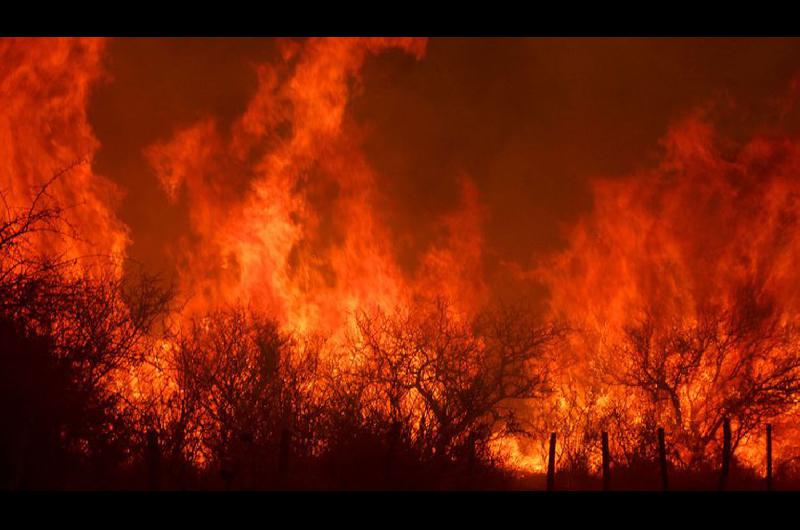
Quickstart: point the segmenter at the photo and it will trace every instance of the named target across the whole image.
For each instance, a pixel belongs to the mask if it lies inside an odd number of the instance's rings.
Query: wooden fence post
[[[257,474],[256,469],[256,460],[254,452],[254,441],[253,434],[249,431],[243,431],[240,436],[243,453],[243,459],[247,462],[246,469],[242,475],[243,475],[244,488],[255,489],[256,487]]]
[[[555,467],[556,445],[556,433],[554,432],[550,434],[549,449],[549,453],[547,475],[547,491],[554,491],[555,479]]]
[[[224,482],[225,491],[230,491],[232,488],[234,479],[236,474],[234,458],[227,454],[221,457],[220,476]]]
[[[291,436],[291,432],[288,428],[284,428],[281,433],[279,459],[279,473],[281,480],[285,480],[288,472],[289,466]]]
[[[476,450],[476,435],[474,432],[470,432],[468,439],[468,480],[473,481],[477,457]]]
[[[727,484],[730,466],[731,448],[731,431],[729,418],[725,417],[723,421],[723,439],[722,462],[722,467],[720,475],[719,490],[725,490]]]
[[[610,491],[610,459],[609,450],[608,433],[604,431],[602,434],[602,462],[603,484],[603,491]]]
[[[766,485],[767,491],[772,491],[772,425],[767,423],[766,428]]]
[[[395,461],[401,434],[402,425],[400,421],[396,421],[391,424],[389,431],[389,444],[386,456],[385,469],[385,475],[386,483],[391,487],[392,483],[395,479]]]
[[[658,436],[659,461],[660,465],[662,488],[663,491],[668,491],[668,474],[665,441],[665,435],[663,427],[659,427],[657,432]]]
[[[160,451],[158,441],[158,436],[156,431],[151,429],[147,433],[147,456],[149,476],[149,484],[150,490],[156,491],[160,489]]]

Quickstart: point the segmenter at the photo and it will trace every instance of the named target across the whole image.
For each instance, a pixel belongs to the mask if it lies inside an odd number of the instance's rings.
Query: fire
[[[669,333],[668,329],[704,329],[710,340],[727,340],[740,330],[702,328],[710,307],[719,314],[766,311],[771,317],[753,317],[753,335],[774,333],[771,325],[787,333],[797,319],[799,279],[796,266],[800,244],[797,233],[800,183],[796,177],[800,162],[797,139],[758,134],[741,143],[733,143],[717,130],[709,110],[701,109],[676,122],[662,142],[664,157],[657,166],[624,178],[596,180],[594,187],[594,210],[573,228],[569,246],[539,270],[549,286],[551,313],[569,319],[579,331],[571,348],[578,367],[569,368],[586,377],[596,369],[606,370],[623,362],[617,345],[625,343],[627,329],[645,319]],[[673,428],[693,430],[711,413],[706,407],[725,407],[728,389],[717,382],[718,371],[735,370],[751,352],[753,342],[742,342],[719,367],[698,358],[697,373],[676,395],[684,415]],[[739,457],[754,463],[763,458],[758,426],[755,433],[744,433]],[[752,364],[756,374],[767,372],[771,356],[780,356],[785,347],[777,341],[764,350],[765,359]],[[620,402],[632,389],[612,386],[605,389],[603,399]],[[629,403],[628,410],[639,423],[645,421],[643,404]],[[595,398],[583,406],[595,405],[611,414],[612,408]],[[797,358],[792,346],[785,346],[786,359]],[[667,357],[674,346],[664,346]],[[661,355],[657,345],[652,355]],[[710,435],[722,436],[715,429]]]
[[[554,370],[553,392],[544,405],[531,405],[521,413],[542,432],[558,431],[564,463],[602,430],[648,431],[667,422],[677,458],[684,462],[713,451],[720,410],[732,411],[740,459],[759,464],[760,424],[749,424],[751,403],[736,402],[749,390],[763,413],[788,433],[798,405],[774,396],[800,368],[792,363],[800,354],[792,340],[800,308],[800,178],[800,138],[758,132],[744,141],[732,141],[716,125],[711,108],[703,108],[674,123],[662,142],[663,157],[656,165],[626,176],[593,180],[593,208],[569,230],[567,246],[533,266],[515,262],[507,268],[547,286],[547,320],[567,322],[572,330],[568,348],[551,360]],[[210,115],[167,132],[143,152],[168,200],[187,207],[190,230],[172,249],[183,303],[173,316],[180,323],[239,303],[275,317],[283,328],[305,338],[319,335],[343,341],[355,330],[355,313],[376,309],[387,313],[437,295],[449,300],[458,320],[478,313],[494,296],[484,266],[488,246],[483,226],[487,213],[478,183],[461,174],[458,207],[430,221],[436,235],[411,270],[401,265],[385,211],[381,177],[371,165],[363,146],[369,130],[347,111],[362,87],[362,70],[368,58],[394,49],[423,62],[427,40],[408,38],[282,40],[279,61],[257,65],[257,87],[243,111],[229,125]],[[101,39],[1,39],[0,44],[0,177],[6,205],[26,205],[45,184],[43,199],[63,208],[66,234],[37,233],[36,249],[84,264],[109,257],[115,277],[121,276],[132,233],[115,213],[125,191],[92,169],[99,145],[86,114],[92,87],[103,78],[105,42]],[[144,355],[151,363],[113,380],[134,402],[177,391],[171,358],[178,346],[171,338],[158,337]],[[537,444],[509,437],[493,440],[492,447],[510,468],[543,472],[547,460]],[[640,450],[620,435],[614,442],[622,452]],[[586,460],[597,465],[596,450]]]
[[[465,284],[480,285],[480,275],[475,274],[481,258],[480,207],[474,185],[464,179],[464,210],[440,221],[445,235],[442,245],[431,249],[424,258],[420,279],[406,277],[398,267],[390,237],[378,207],[381,191],[359,145],[361,131],[345,111],[366,56],[397,47],[421,60],[425,50],[424,39],[313,39],[303,44],[283,43],[283,63],[259,67],[259,87],[242,116],[225,132],[210,118],[177,132],[170,141],[149,147],[146,152],[165,190],[175,200],[180,189],[188,197],[194,240],[181,249],[184,266],[181,277],[186,291],[194,294],[188,310],[199,311],[237,301],[254,303],[280,317],[281,322],[302,333],[337,331],[354,311],[370,307],[391,308],[438,285],[457,300]],[[461,307],[468,311],[474,300],[464,299]],[[233,193],[231,183],[242,183]]]
[[[796,311],[798,291],[796,273],[792,265],[799,249],[793,229],[796,223],[798,185],[793,175],[797,168],[797,144],[787,139],[754,138],[727,157],[720,150],[719,139],[702,114],[694,114],[672,128],[664,142],[665,158],[657,169],[624,179],[598,181],[595,185],[595,212],[574,230],[571,247],[545,271],[553,288],[552,304],[553,310],[583,316],[598,326],[620,327],[637,307],[655,301],[662,311],[693,316],[700,303],[728,303],[733,287],[753,280],[772,292],[781,292],[781,305],[791,317]]]
[[[13,209],[28,205],[45,184],[52,181],[39,203],[57,204],[62,211],[67,225],[60,228],[69,236],[66,240],[58,235],[41,233],[38,238],[38,250],[70,260],[79,259],[86,263],[100,256],[104,259],[110,258],[118,264],[119,271],[129,243],[129,229],[114,215],[115,205],[121,197],[121,190],[107,179],[92,170],[92,160],[99,146],[88,120],[86,110],[91,87],[102,77],[103,41],[99,39],[0,39],[0,180],[6,203]]]

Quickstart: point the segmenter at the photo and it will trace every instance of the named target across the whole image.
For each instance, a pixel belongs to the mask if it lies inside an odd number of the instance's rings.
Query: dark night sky
[[[800,72],[800,39],[464,39],[440,38],[429,41],[426,56],[420,61],[393,50],[369,59],[363,69],[363,88],[351,101],[350,114],[370,131],[363,146],[383,188],[394,201],[388,214],[394,231],[416,233],[424,240],[424,220],[454,205],[458,173],[468,174],[476,182],[488,212],[485,229],[488,255],[526,264],[563,244],[562,230],[592,205],[588,184],[594,177],[623,175],[657,160],[659,140],[672,122],[699,105],[728,98],[736,102],[737,112],[756,121],[768,119],[775,100],[785,94],[794,75]],[[163,266],[166,246],[187,229],[185,211],[168,203],[141,151],[153,142],[170,138],[174,131],[209,115],[226,124],[241,113],[257,85],[254,64],[277,59],[275,43],[268,39],[116,39],[108,45],[106,60],[107,79],[95,89],[88,113],[101,147],[96,159],[96,170],[121,184],[127,195],[118,213],[134,232],[130,255],[155,267]]]

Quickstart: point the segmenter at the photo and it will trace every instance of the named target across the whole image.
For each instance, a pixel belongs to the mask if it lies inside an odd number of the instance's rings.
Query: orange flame
[[[591,364],[608,353],[608,345],[621,343],[625,327],[636,323],[646,310],[664,323],[684,322],[696,324],[704,307],[732,308],[740,288],[754,285],[758,291],[775,299],[782,324],[797,318],[800,280],[796,266],[800,245],[798,222],[800,218],[800,182],[796,177],[800,164],[800,143],[795,139],[758,134],[742,144],[731,142],[715,129],[708,110],[699,110],[676,123],[663,141],[664,157],[657,167],[622,178],[597,180],[594,184],[594,208],[571,231],[569,247],[538,269],[550,288],[550,315],[567,319],[583,333],[573,343],[573,357],[579,364],[567,371],[587,380]],[[762,453],[745,440],[738,455],[755,464]],[[680,399],[690,411],[700,388],[690,385]],[[613,395],[623,400],[628,390],[606,390],[605,399]]]
[[[120,197],[120,192],[115,185],[92,170],[92,159],[99,146],[89,124],[86,111],[91,85],[100,78],[104,42],[99,39],[0,39],[0,176],[0,183],[10,215],[18,208],[27,207],[37,192],[47,183],[55,178],[46,191],[48,201],[62,209],[68,225],[76,227],[78,237],[61,238],[48,233],[38,235],[38,250],[71,259],[85,258],[101,255],[117,262],[124,257],[129,240],[128,229],[116,218],[113,206]]]
[[[362,148],[366,131],[347,111],[360,86],[362,66],[368,57],[394,48],[421,60],[426,52],[425,39],[315,39],[281,42],[281,61],[258,66],[258,87],[244,111],[227,129],[210,116],[175,132],[170,139],[147,147],[145,154],[169,199],[186,203],[192,232],[175,249],[183,292],[190,296],[184,314],[199,314],[219,306],[243,301],[275,315],[285,327],[301,333],[341,333],[355,311],[377,307],[387,310],[433,294],[445,295],[463,315],[471,313],[490,296],[484,276],[483,208],[478,188],[466,175],[461,179],[461,207],[437,220],[438,235],[411,273],[400,266],[382,205],[380,180]],[[657,166],[626,177],[594,181],[594,208],[569,233],[569,246],[534,271],[549,287],[549,317],[567,320],[584,333],[561,358],[563,386],[583,391],[585,404],[605,408],[612,398],[626,398],[607,388],[596,394],[589,367],[608,343],[619,342],[626,326],[646,308],[667,319],[696,320],[702,306],[731,307],[739,286],[754,284],[777,300],[783,323],[794,320],[800,308],[800,279],[795,265],[800,257],[800,179],[800,140],[759,134],[738,145],[717,132],[707,111],[700,110],[675,123],[663,142],[664,158]],[[129,231],[113,212],[122,192],[92,169],[92,160],[99,147],[85,112],[91,88],[102,76],[104,42],[99,39],[0,39],[0,182],[8,205],[26,205],[37,188],[68,167],[51,185],[48,196],[65,208],[66,221],[82,236],[76,240],[37,235],[40,249],[74,259],[101,254],[120,262],[130,242]],[[512,439],[497,442],[515,467],[542,470],[545,461]],[[555,398],[558,415],[567,407],[568,397],[563,391]],[[758,457],[745,447],[741,452],[753,463]],[[170,344],[164,343],[160,354],[168,355]]]
[[[421,59],[426,41],[414,39],[312,39],[302,45],[283,43],[283,64],[259,67],[259,87],[245,111],[228,131],[220,131],[214,120],[204,120],[176,133],[171,141],[149,147],[146,152],[166,191],[174,200],[182,190],[188,200],[195,239],[183,245],[183,287],[196,296],[188,305],[189,311],[200,311],[222,304],[243,300],[276,314],[284,324],[300,332],[333,331],[341,327],[352,312],[374,306],[388,308],[440,287],[454,299],[477,290],[457,287],[460,282],[477,283],[481,276],[474,273],[480,264],[481,244],[477,193],[470,181],[464,180],[464,211],[441,220],[446,240],[425,256],[419,282],[405,276],[399,268],[385,223],[378,208],[380,189],[359,144],[362,132],[345,111],[366,56],[396,47]],[[474,301],[464,299],[464,310]]]

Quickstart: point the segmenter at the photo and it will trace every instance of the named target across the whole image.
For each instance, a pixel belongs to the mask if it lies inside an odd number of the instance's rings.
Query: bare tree
[[[77,260],[66,260],[40,246],[42,234],[69,243],[70,229],[57,202],[47,192],[56,176],[35,192],[30,205],[18,208],[9,205],[4,194],[0,231],[0,325],[4,347],[0,353],[3,378],[3,419],[8,439],[3,444],[3,456],[17,462],[17,470],[4,476],[15,486],[62,485],[66,479],[85,480],[93,475],[79,470],[90,464],[99,480],[129,454],[130,428],[120,404],[123,396],[115,385],[115,377],[139,363],[152,326],[169,301],[171,293],[157,284],[152,277],[129,275],[122,278],[111,272],[102,275],[97,267],[90,275]]]
[[[784,321],[773,298],[753,284],[739,288],[730,307],[705,307],[694,319],[676,318],[667,322],[648,314],[638,323],[627,328],[622,342],[611,347],[613,361],[606,366],[611,384],[640,391],[643,399],[636,412],[643,415],[652,414],[668,427],[678,452],[675,456],[687,467],[694,468],[710,457],[709,449],[713,448],[724,418],[730,418],[734,427],[733,448],[747,435],[768,419],[779,415],[797,402],[800,390],[800,356],[797,325]]]
[[[357,315],[357,332],[351,344],[354,359],[361,364],[356,366],[369,383],[364,386],[372,408],[385,412],[389,424],[399,423],[423,455],[443,461],[463,455],[474,459],[476,451],[488,455],[487,444],[493,437],[524,432],[516,413],[518,401],[540,398],[549,391],[545,353],[560,335],[560,330],[553,326],[535,324],[526,314],[508,307],[495,308],[469,320],[458,317],[443,300],[390,315],[380,312]]]
[[[186,442],[192,433],[199,433],[201,459],[221,472],[225,481],[232,482],[236,477],[239,484],[256,481],[274,479],[280,465],[282,439],[291,431],[293,450],[301,452],[311,450],[315,409],[311,404],[318,352],[280,331],[275,321],[239,307],[213,313],[192,322],[187,330],[177,334],[171,356],[176,377],[172,405],[179,405],[185,413],[172,417],[171,432],[181,441]],[[262,473],[260,477],[241,478],[247,473]]]

